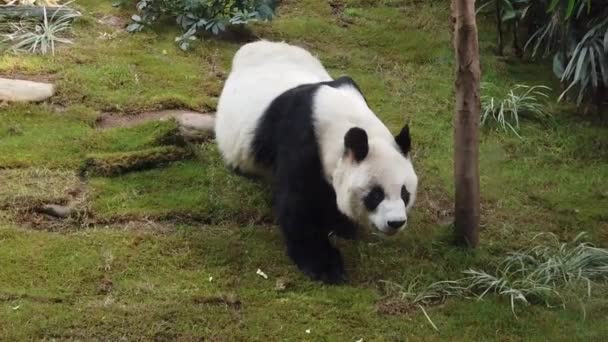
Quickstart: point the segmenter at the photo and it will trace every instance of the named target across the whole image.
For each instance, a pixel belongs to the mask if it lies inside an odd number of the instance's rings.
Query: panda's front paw
[[[340,213],[338,213],[333,217],[333,221],[329,222],[332,233],[341,238],[351,240],[358,240],[359,236],[358,226],[352,221],[344,215]]]
[[[345,276],[342,258],[340,252],[328,242],[324,248],[307,250],[305,252],[298,248],[296,248],[297,251],[291,250],[290,255],[300,270],[310,278],[317,281],[321,281],[327,284],[339,284],[345,282]]]
[[[300,268],[304,273],[312,279],[318,281],[328,284],[342,284],[345,280],[345,276],[342,258],[339,251],[333,247],[326,258],[315,258],[313,262],[302,265]]]

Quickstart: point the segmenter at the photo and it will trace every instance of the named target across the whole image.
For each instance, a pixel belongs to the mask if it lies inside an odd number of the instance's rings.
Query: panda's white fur
[[[244,45],[233,58],[232,70],[226,82],[218,104],[215,132],[218,145],[225,162],[231,167],[244,173],[262,175],[272,173],[270,165],[265,165],[256,158],[256,137],[263,140],[265,135],[299,134],[299,128],[286,125],[295,132],[263,131],[274,122],[269,122],[270,115],[289,121],[290,110],[295,111],[308,110],[315,141],[309,142],[317,145],[322,176],[335,192],[335,205],[340,212],[358,225],[373,227],[390,236],[405,227],[408,212],[415,200],[418,180],[409,157],[409,131],[405,129],[407,144],[406,150],[401,149],[395,138],[368,106],[366,100],[354,82],[334,81],[317,59],[304,49],[285,43],[261,41]],[[307,262],[311,255],[300,260],[297,251],[289,253],[300,268],[310,275],[331,282],[339,267],[319,263],[324,261]],[[367,136],[365,158],[358,160],[354,157],[354,152],[345,147],[346,135],[355,127],[364,130]],[[364,201],[374,187],[381,188],[384,196],[379,204],[372,210],[367,209]],[[306,238],[299,237],[290,243],[290,235],[301,234],[290,227],[282,227],[288,241],[288,249],[297,250]],[[294,100],[311,104],[309,109],[276,108],[278,101],[289,103],[291,95]],[[286,182],[287,186],[298,181],[297,169]],[[296,145],[292,152],[287,154],[288,158],[298,158],[299,149]],[[286,219],[281,225],[298,225],[298,221]],[[282,146],[265,146],[275,152]],[[288,198],[299,195],[292,192],[280,198]],[[282,211],[297,210],[286,205]],[[294,121],[303,115],[294,112]],[[405,188],[409,198],[404,200],[403,193]],[[307,102],[297,96],[308,96]],[[276,114],[282,109],[288,112]],[[297,228],[303,230],[313,228]]]
[[[302,84],[328,81],[332,79],[317,59],[305,50],[285,43],[264,41],[259,41],[245,45],[238,50],[233,59],[232,70],[225,84],[218,104],[215,128],[216,139],[220,150],[225,160],[229,165],[246,173],[260,174],[264,171],[256,166],[250,149],[257,124],[270,102],[286,90]]]

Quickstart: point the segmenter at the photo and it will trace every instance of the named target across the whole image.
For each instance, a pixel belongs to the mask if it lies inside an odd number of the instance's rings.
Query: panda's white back
[[[227,164],[232,167],[248,173],[259,173],[263,170],[257,168],[250,150],[258,121],[273,100],[284,92],[297,86],[304,84],[332,81],[332,79],[318,60],[305,50],[285,43],[263,41],[259,41],[242,46],[234,57],[231,72],[226,82],[219,100],[216,118],[215,134],[220,151]]]

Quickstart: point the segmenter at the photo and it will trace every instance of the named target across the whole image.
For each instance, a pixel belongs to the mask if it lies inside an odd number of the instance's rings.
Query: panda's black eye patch
[[[405,186],[402,186],[401,191],[401,197],[405,204],[407,206],[409,202],[410,198],[410,194],[407,190]]]
[[[374,186],[370,192],[365,196],[363,201],[366,208],[370,211],[371,211],[375,210],[378,206],[384,199],[385,195],[384,192],[380,186]]]

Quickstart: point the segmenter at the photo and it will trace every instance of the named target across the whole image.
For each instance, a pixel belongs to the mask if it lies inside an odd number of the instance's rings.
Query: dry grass
[[[69,170],[53,170],[41,168],[30,168],[26,169],[8,169],[0,170],[0,207],[13,207],[26,205],[31,206],[36,203],[65,203],[70,197],[70,192],[75,190],[79,186],[80,182],[76,172]]]

